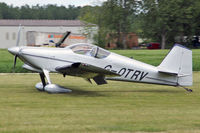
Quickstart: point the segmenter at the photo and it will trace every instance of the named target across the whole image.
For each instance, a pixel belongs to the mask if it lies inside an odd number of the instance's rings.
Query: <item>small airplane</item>
[[[106,50],[95,45],[90,44],[86,43],[79,43],[67,46],[63,48],[60,47],[61,45],[70,33],[71,32],[66,32],[64,35],[56,45],[55,44],[56,48],[36,47],[22,46],[18,46],[19,40],[18,36],[17,47],[8,48],[8,51],[15,56],[14,63],[14,68],[15,68],[17,57],[24,62],[23,68],[35,72],[39,73],[42,82],[36,84],[36,88],[41,91],[46,91],[50,93],[60,93],[71,92],[71,90],[65,88],[55,84],[52,84],[49,74],[50,72],[59,73],[65,77],[67,75],[82,77],[91,83],[91,78],[95,81],[97,85],[107,84],[107,80],[112,80],[133,82],[137,82],[155,84],[174,86],[178,87],[179,86],[192,93],[192,90],[184,87],[188,86],[192,86],[193,82],[192,75],[192,51],[182,45],[176,44],[174,46],[164,59],[159,66],[154,66],[138,61],[134,59],[117,54]]]

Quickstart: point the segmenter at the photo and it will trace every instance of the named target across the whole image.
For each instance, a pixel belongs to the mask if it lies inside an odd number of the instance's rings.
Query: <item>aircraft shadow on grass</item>
[[[72,87],[68,87],[66,88],[72,90],[72,92],[68,93],[56,93],[59,94],[64,94],[72,96],[83,96],[96,97],[100,97],[105,96],[105,97],[110,95],[110,93],[146,93],[144,92],[149,93],[167,93],[165,94],[170,93],[186,93],[180,90],[173,90],[161,89],[157,90],[159,89],[152,90],[154,89],[145,89],[129,90],[83,90],[82,88]],[[52,94],[54,94],[53,92]]]

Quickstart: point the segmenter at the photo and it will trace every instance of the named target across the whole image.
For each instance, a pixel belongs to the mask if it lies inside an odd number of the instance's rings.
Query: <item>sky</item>
[[[99,5],[103,2],[107,0],[0,0],[0,2],[3,2],[9,5],[17,6],[19,7],[23,5],[28,4],[30,6],[36,5],[39,4],[40,6],[50,4],[57,4],[58,6],[63,5],[67,7],[69,5],[81,6],[90,5]]]

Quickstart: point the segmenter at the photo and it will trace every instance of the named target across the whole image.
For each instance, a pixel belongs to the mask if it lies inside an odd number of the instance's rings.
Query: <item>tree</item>
[[[72,20],[77,19],[80,13],[80,11],[81,7],[76,7],[72,5],[69,5],[67,9],[65,6],[49,5],[40,6],[38,5],[30,7],[29,5],[26,5],[19,7],[8,6],[8,5],[4,3],[0,3],[0,18],[3,19],[67,19]]]
[[[20,19],[34,19],[34,16],[32,15],[32,11],[30,7],[28,6],[30,5],[25,5],[21,7],[20,12]]]
[[[133,22],[133,19],[132,19],[134,15],[136,6],[137,4],[135,0],[109,0],[106,2],[104,2],[102,6],[103,10],[104,17],[103,22],[104,26],[108,29],[111,34],[113,34],[117,33],[117,47],[120,48],[126,48],[126,40],[125,38],[127,33],[130,32],[130,28]]]
[[[12,6],[8,6],[8,5],[4,3],[0,3],[0,15],[1,19],[15,19],[19,18],[19,10],[16,6],[15,8]]]
[[[112,41],[113,38],[117,38],[117,47],[120,48],[126,48],[126,40],[125,38],[127,33],[130,32],[131,27],[133,19],[136,4],[135,0],[108,0],[101,5],[103,6],[99,6],[91,7],[92,6],[83,7],[81,11],[80,18],[82,20],[92,23],[97,24],[99,28],[98,35],[96,38],[98,38],[98,42],[103,42],[105,46],[107,35],[109,34]]]
[[[161,48],[164,49],[167,41],[165,40],[173,40],[174,42],[174,36],[181,36],[181,38],[186,35],[190,35],[194,34],[195,24],[194,20],[195,18],[193,13],[200,9],[197,9],[195,5],[196,5],[197,1],[189,0],[175,0],[177,1],[171,0],[142,0],[142,11],[140,15],[142,16],[141,23],[141,28],[143,29],[143,33],[146,38],[152,38],[152,40],[161,42]]]
[[[103,15],[104,17],[103,8],[100,6],[85,6],[81,9],[79,19],[85,22],[86,22],[86,25],[88,22],[89,29],[91,23],[92,24],[96,24],[98,27],[98,31],[96,32],[98,32],[94,37],[95,42],[96,40],[96,44],[102,47],[104,47],[106,42],[105,41],[106,36],[107,34],[107,30],[106,30],[104,25],[103,24],[104,19]]]

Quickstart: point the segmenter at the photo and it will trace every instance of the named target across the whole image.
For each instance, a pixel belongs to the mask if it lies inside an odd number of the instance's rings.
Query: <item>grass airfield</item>
[[[82,78],[77,78],[68,76],[64,79],[61,75],[55,74],[51,74],[51,78],[54,84],[55,83],[69,88],[74,92],[66,94],[49,94],[45,92],[40,92],[35,89],[35,84],[40,81],[39,74],[0,74],[0,133],[19,133],[26,132],[31,133],[46,132],[50,133],[61,132],[73,132],[77,133],[84,132],[98,133],[100,132],[105,133],[110,132],[115,133],[119,133],[123,132],[127,133],[131,132],[142,133],[146,132],[169,133],[200,133],[200,127],[200,72],[194,72],[194,84],[191,88],[195,92],[189,93],[181,88],[166,86],[155,85],[124,82],[108,81],[110,84],[99,86],[94,84],[90,84]]]

